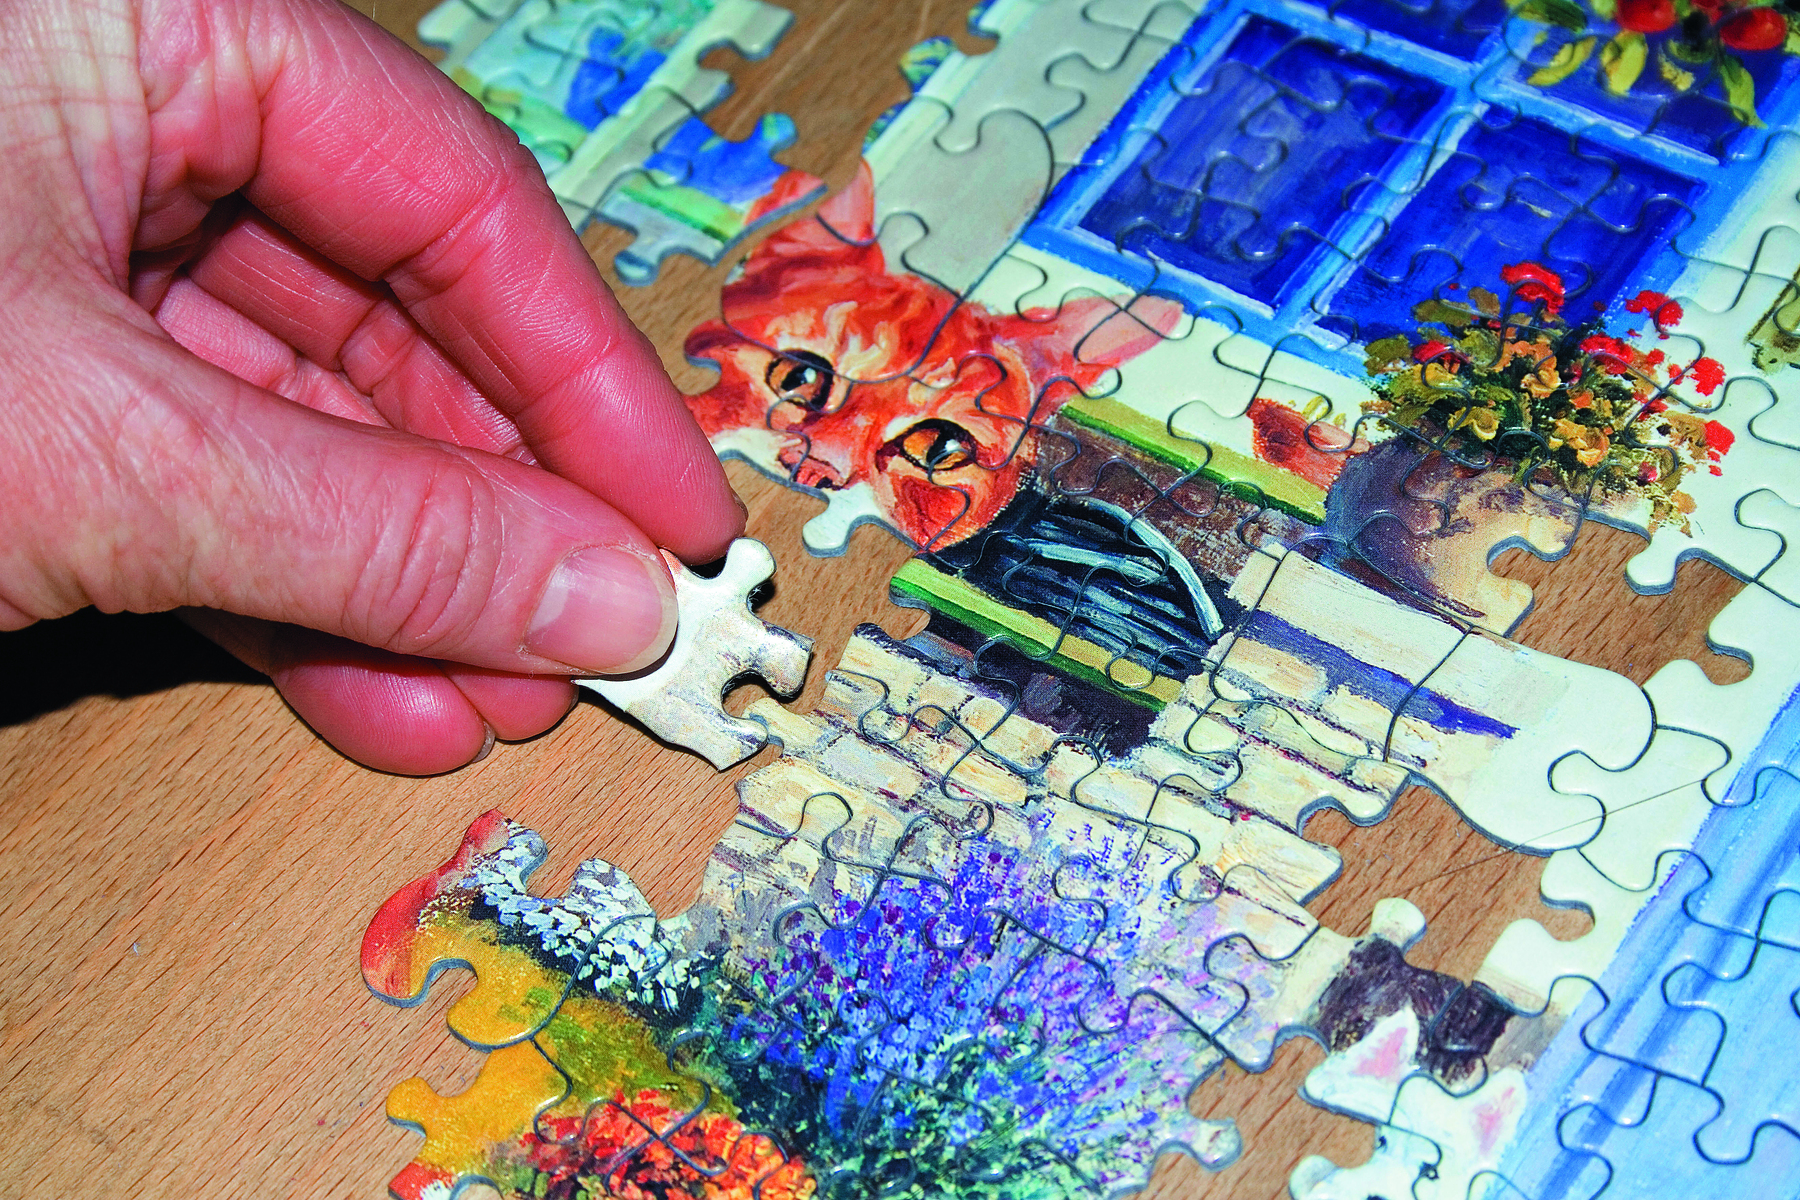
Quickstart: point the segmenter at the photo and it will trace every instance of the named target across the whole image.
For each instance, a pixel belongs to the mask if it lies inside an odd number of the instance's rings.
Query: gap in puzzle
[[[906,641],[860,629],[809,714],[759,700],[733,734],[781,753],[749,777],[693,906],[660,918],[621,870],[589,861],[562,898],[528,892],[544,843],[496,812],[475,821],[451,860],[397,892],[368,927],[362,968],[378,995],[413,1004],[447,967],[473,967],[478,984],[448,1012],[453,1031],[489,1055],[473,1086],[449,1098],[412,1079],[393,1090],[387,1111],[426,1139],[391,1187],[402,1200],[443,1200],[474,1181],[516,1197],[1110,1197],[1138,1191],[1170,1151],[1228,1173],[1245,1140],[1232,1120],[1190,1112],[1192,1091],[1233,1064],[1257,1073],[1295,1036],[1324,1047],[1302,1097],[1376,1128],[1367,1163],[1293,1162],[1294,1200],[1535,1200],[1800,1195],[1800,569],[1786,554],[1800,527],[1800,12],[1713,0],[1162,0],[989,0],[970,19],[995,48],[973,57],[933,38],[900,64],[914,95],[873,124],[853,183],[782,226],[822,185],[770,157],[796,135],[778,114],[744,144],[716,138],[701,119],[730,83],[698,62],[715,45],[768,54],[789,18],[760,0],[448,0],[420,25],[454,78],[522,136],[578,227],[598,218],[637,232],[618,272],[639,283],[676,250],[712,261],[763,231],[685,348],[719,375],[690,405],[717,448],[827,502],[804,532],[814,554],[840,554],[855,526],[875,523],[917,548],[891,587],[930,622]],[[1515,921],[1466,980],[1407,962],[1425,919],[1407,900],[1382,900],[1367,929],[1331,930],[1306,908],[1344,868],[1304,827],[1326,809],[1372,825],[1412,786],[1427,787],[1592,926],[1573,940]],[[1559,559],[1593,521],[1643,538],[1626,579],[1651,594],[1697,557],[1746,582],[1707,628],[1707,644],[1750,665],[1728,684],[1679,659],[1638,682],[1512,641],[1534,594],[1489,567],[1508,548]]]

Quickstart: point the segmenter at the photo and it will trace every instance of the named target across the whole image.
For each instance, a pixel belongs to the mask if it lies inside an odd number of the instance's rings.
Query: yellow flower
[[[1609,438],[1604,430],[1581,425],[1567,418],[1560,418],[1555,422],[1552,435],[1546,441],[1552,450],[1559,449],[1565,444],[1575,450],[1577,461],[1585,467],[1597,467],[1605,458],[1609,448]]]
[[[1466,407],[1457,411],[1450,420],[1450,427],[1453,431],[1466,429],[1472,432],[1481,440],[1491,440],[1498,432],[1498,415],[1493,409],[1484,407]]]
[[[1535,399],[1543,399],[1556,390],[1561,384],[1556,362],[1554,358],[1544,358],[1537,366],[1535,370],[1525,376],[1520,383]]]
[[[1449,390],[1458,386],[1454,360],[1448,363],[1435,360],[1424,364],[1420,368],[1422,382],[1427,387],[1438,390]]]
[[[1554,362],[1554,357],[1547,339],[1541,337],[1533,340],[1508,340],[1503,343],[1498,359],[1492,369],[1497,372],[1505,370],[1510,363],[1518,359],[1523,358],[1540,368],[1545,361]]]

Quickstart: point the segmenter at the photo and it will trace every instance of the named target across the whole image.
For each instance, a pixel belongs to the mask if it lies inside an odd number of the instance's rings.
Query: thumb
[[[328,416],[246,383],[127,318],[129,333],[77,333],[65,344],[86,347],[88,369],[41,380],[53,393],[0,415],[0,435],[33,448],[34,470],[8,473],[0,506],[0,609],[11,606],[15,624],[93,604],[107,611],[200,606],[305,626],[400,653],[517,672],[592,674],[630,673],[663,655],[674,633],[675,609],[671,579],[656,549],[629,519],[581,487],[540,468],[474,450]],[[628,481],[651,490],[656,480]]]

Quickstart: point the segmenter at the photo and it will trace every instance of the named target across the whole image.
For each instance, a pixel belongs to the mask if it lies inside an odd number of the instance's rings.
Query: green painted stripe
[[[1253,503],[1259,500],[1311,524],[1323,523],[1325,490],[1287,471],[1225,447],[1179,438],[1169,432],[1166,422],[1155,420],[1113,399],[1082,399],[1065,403],[1059,414],[1078,424],[1103,432],[1175,465],[1198,472],[1232,489],[1240,498]]]
[[[620,188],[624,195],[722,243],[728,243],[743,231],[743,214],[704,192],[678,184],[665,184],[635,180]]]
[[[1044,659],[1064,671],[1152,711],[1159,711],[1179,695],[1182,681],[1165,676],[1153,676],[1143,688],[1129,688],[1114,681],[1106,672],[1117,656],[1091,641],[1060,633],[1055,626],[1035,616],[1007,607],[967,582],[913,558],[891,580],[892,589],[987,636],[1005,638],[1033,657]]]

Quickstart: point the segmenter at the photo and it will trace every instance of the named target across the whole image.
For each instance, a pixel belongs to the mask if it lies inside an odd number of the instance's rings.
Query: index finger
[[[508,129],[421,57],[357,13],[324,0],[242,0],[230,5],[184,0],[184,31],[171,57],[146,56],[147,68],[228,90],[234,61],[254,99],[258,141],[254,173],[241,186],[252,203],[316,250],[364,278],[385,280],[418,323],[497,407],[511,417],[541,464],[612,504],[660,544],[693,562],[718,556],[742,527],[742,512],[713,453],[647,339],[633,326],[575,235],[534,160]],[[190,119],[168,123],[197,165],[217,153],[199,142],[209,133],[227,143],[242,132],[196,125],[194,105],[167,105]],[[219,50],[236,41],[242,59]],[[193,37],[195,23],[215,36]]]

